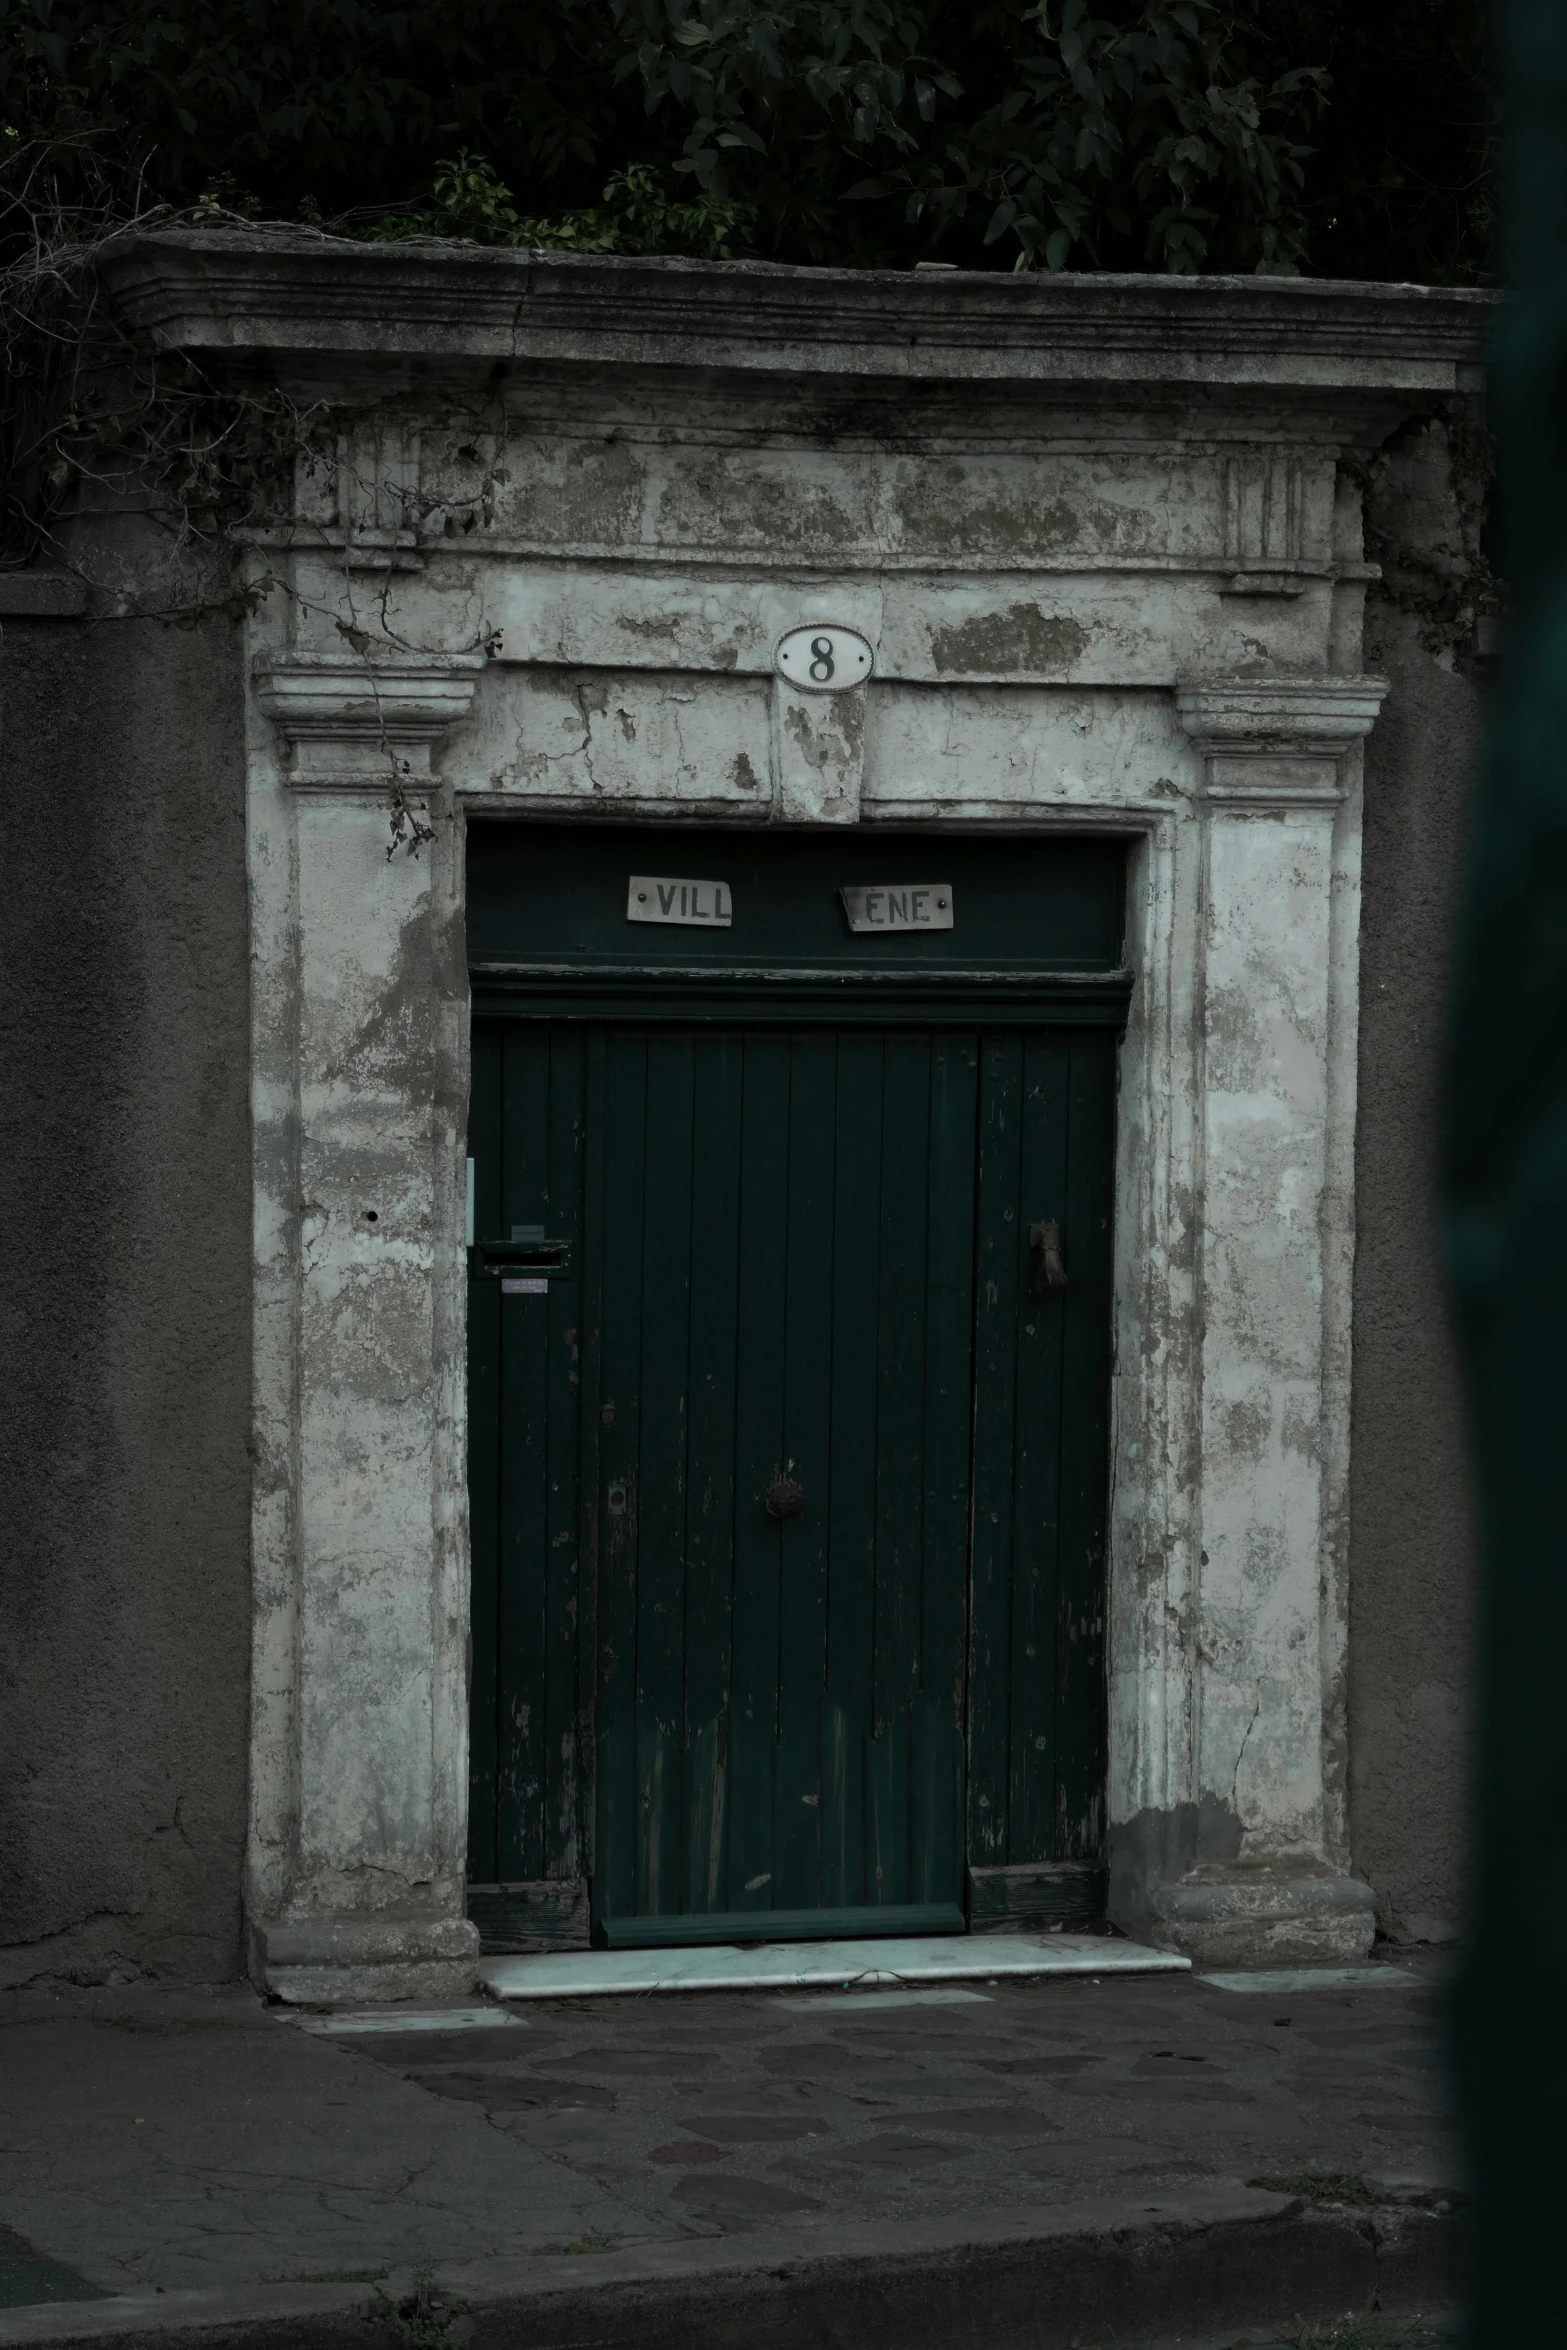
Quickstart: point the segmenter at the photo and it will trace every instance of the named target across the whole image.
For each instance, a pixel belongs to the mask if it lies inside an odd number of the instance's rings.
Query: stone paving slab
[[[141,2339],[152,2329],[282,2327],[278,2341],[381,2340],[362,2314],[372,2295],[442,2294],[469,2302],[462,2339],[534,2345],[620,2339],[594,2329],[617,2306],[641,2343],[802,2342],[859,2275],[866,2309],[894,2310],[907,2344],[943,2294],[1009,2292],[1016,2312],[1129,2286],[1128,2245],[1141,2245],[1145,2289],[1196,2294],[1229,2259],[1235,2310],[1300,2259],[1306,2289],[1370,2299],[1377,2277],[1411,2311],[1434,2301],[1453,2179],[1434,1980],[1292,1987],[1271,1998],[1179,1977],[1101,1976],[914,1990],[566,2000],[440,2022],[427,2011],[345,2032],[345,2018],[285,2019],[247,1993],[15,1995],[0,2011],[0,2227],[94,2299],[0,2307],[0,2342]],[[938,2266],[904,2307],[922,2262]],[[757,2295],[775,2312],[758,2333]]]

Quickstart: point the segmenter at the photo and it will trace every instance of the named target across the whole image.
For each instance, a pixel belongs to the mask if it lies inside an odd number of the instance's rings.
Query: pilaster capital
[[[288,749],[287,780],[301,789],[384,790],[391,783],[427,783],[432,777],[431,755],[436,742],[469,715],[486,656],[479,653],[425,654],[291,651],[257,655],[252,667],[258,706],[277,727]]]
[[[1333,803],[1344,796],[1343,759],[1373,726],[1388,687],[1385,679],[1373,676],[1238,679],[1182,682],[1176,692],[1178,718],[1204,759],[1203,797],[1211,801],[1268,807]]]

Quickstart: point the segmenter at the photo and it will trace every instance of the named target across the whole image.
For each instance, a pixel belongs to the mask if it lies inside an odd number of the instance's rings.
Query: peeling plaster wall
[[[0,1445],[0,1981],[135,1974],[217,1979],[241,1972],[240,1879],[245,1820],[250,1593],[248,1527],[251,1243],[242,696],[238,630],[221,618],[189,631],[147,622],[6,621],[0,652],[8,892],[0,939],[0,1230],[6,1247],[0,1311],[8,1376]]]
[[[1420,619],[1379,598],[1367,608],[1367,663],[1392,681],[1366,756],[1351,1492],[1349,1688],[1351,1837],[1356,1868],[1374,1885],[1382,1930],[1416,1939],[1447,1938],[1460,1914],[1463,1890],[1471,1652],[1472,1529],[1462,1404],[1438,1256],[1435,1191],[1439,1075],[1450,924],[1464,848],[1467,799],[1481,730],[1478,684],[1428,643]]]

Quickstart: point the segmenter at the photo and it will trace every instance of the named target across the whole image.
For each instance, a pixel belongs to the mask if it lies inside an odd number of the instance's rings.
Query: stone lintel
[[[394,783],[430,783],[433,746],[454,726],[470,715],[484,654],[357,654],[281,652],[259,655],[253,666],[258,707],[274,722],[288,747],[288,780],[301,789],[385,790]]]

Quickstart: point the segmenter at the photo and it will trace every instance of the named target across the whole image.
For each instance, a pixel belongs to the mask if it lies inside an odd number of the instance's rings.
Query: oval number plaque
[[[774,655],[777,672],[791,684],[806,691],[835,692],[864,683],[871,673],[873,662],[872,645],[858,631],[836,624],[815,623],[791,629],[780,638]]]

